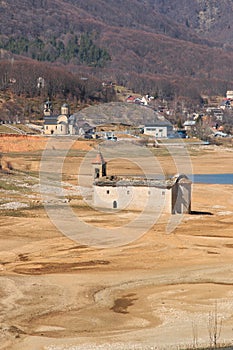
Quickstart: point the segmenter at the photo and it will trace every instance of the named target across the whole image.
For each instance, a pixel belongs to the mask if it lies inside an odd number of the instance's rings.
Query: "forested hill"
[[[232,89],[233,83],[233,75],[232,64],[233,56],[231,16],[233,5],[233,1],[181,0],[121,0],[117,1],[107,0],[6,0],[0,2],[0,39],[1,59],[10,58],[20,59],[24,57],[39,61],[48,62],[58,65],[62,68],[82,75],[90,74],[94,75],[101,81],[113,81],[142,93],[149,92],[164,98],[172,98],[179,96],[184,96],[195,99],[201,94],[224,94],[227,89]]]

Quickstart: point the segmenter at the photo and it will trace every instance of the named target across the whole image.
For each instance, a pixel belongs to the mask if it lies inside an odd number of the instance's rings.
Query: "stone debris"
[[[32,191],[39,193],[46,194],[50,194],[62,196],[67,195],[80,195],[79,186],[74,186],[70,184],[66,183],[59,183],[59,182],[56,184],[49,184],[51,183],[45,184],[38,184],[34,185],[31,187]]]
[[[127,345],[122,343],[114,343],[112,344],[98,344],[100,345],[95,344],[75,345],[52,345],[44,347],[44,350],[154,350],[159,349],[155,346],[146,346],[130,344]]]
[[[222,216],[228,215],[232,215],[233,213],[232,211],[221,211],[217,213],[217,215]]]
[[[30,206],[26,203],[18,202],[10,202],[0,205],[0,209],[7,210],[16,210],[22,208],[27,208]]]
[[[48,180],[45,184],[41,184],[38,178],[30,177],[19,179],[15,179],[15,177],[8,177],[8,176],[1,179],[10,187],[11,184],[18,187],[19,190],[10,189],[0,188],[0,193],[4,193],[4,200],[0,201],[0,210],[14,210],[26,208],[30,207],[31,203],[33,205],[45,204],[43,205],[59,205],[69,203],[71,199],[70,197],[74,196],[75,197],[80,196],[80,198],[89,198],[92,192],[92,188],[77,186],[71,184],[67,182],[51,181]],[[5,199],[13,196],[11,195],[17,196],[17,200],[13,201],[8,201]],[[28,190],[25,192],[20,190],[21,189],[25,188]],[[27,183],[27,180],[31,180],[32,184]],[[26,203],[27,199],[31,202]]]

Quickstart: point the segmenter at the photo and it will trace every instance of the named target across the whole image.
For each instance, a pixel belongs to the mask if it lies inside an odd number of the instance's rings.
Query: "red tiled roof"
[[[135,96],[130,96],[125,100],[128,102],[134,102],[136,98]]]

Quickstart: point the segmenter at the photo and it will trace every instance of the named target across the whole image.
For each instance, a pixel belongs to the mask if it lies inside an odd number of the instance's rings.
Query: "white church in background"
[[[47,101],[44,105],[44,134],[47,135],[73,135],[76,133],[75,126],[75,121],[74,117],[70,115],[70,110],[69,105],[65,103],[61,107],[61,112],[58,116],[53,114],[53,109],[51,101]]]

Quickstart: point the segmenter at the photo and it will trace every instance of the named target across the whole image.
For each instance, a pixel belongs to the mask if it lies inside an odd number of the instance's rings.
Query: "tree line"
[[[48,63],[41,63],[29,59],[17,61],[11,60],[0,61],[0,92],[2,99],[6,101],[1,105],[1,120],[13,120],[17,114],[22,121],[23,117],[42,116],[41,103],[49,98],[54,101],[56,100],[61,102],[68,101],[75,106],[81,106],[85,104],[114,101],[116,98],[114,87],[104,87],[99,79],[87,74],[83,75],[75,73],[71,73],[62,67],[54,67]]]
[[[62,40],[54,37],[48,40],[37,37],[32,40],[24,36],[15,37],[11,37],[7,39],[2,39],[0,42],[0,48],[9,51],[14,54],[26,56],[39,61],[46,61],[51,62],[60,61],[66,63],[72,62],[76,64],[84,64],[95,67],[104,67],[111,58],[106,49],[98,47],[93,41],[89,33],[84,33],[79,36],[70,34],[68,40]]]

